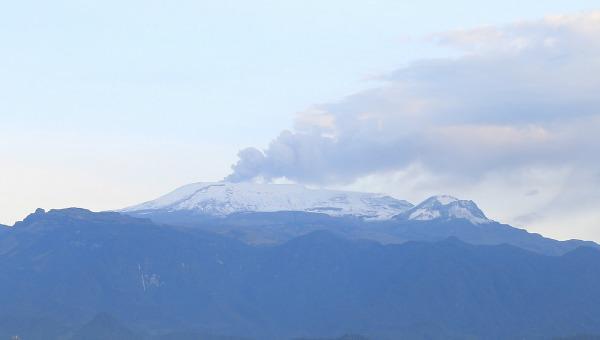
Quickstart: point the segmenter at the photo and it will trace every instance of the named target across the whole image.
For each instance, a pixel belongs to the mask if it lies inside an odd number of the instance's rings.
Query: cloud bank
[[[491,27],[442,33],[434,36],[435,42],[460,50],[461,57],[418,61],[383,76],[380,87],[352,95],[336,103],[318,105],[299,115],[293,130],[280,133],[265,150],[250,147],[240,151],[239,158],[227,180],[242,181],[260,178],[268,181],[280,178],[311,184],[349,184],[363,176],[405,169],[416,163],[429,171],[447,176],[479,178],[492,171],[507,170],[529,167],[556,167],[568,165],[600,172],[600,137],[600,11],[574,15],[554,16],[531,22],[523,22],[501,27]]]

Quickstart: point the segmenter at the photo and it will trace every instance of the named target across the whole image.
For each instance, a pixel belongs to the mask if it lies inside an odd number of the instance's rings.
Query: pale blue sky
[[[451,30],[513,23],[517,21],[538,19],[549,14],[566,14],[595,8],[599,2],[582,0],[508,1],[294,1],[23,1],[5,2],[0,8],[0,223],[12,223],[37,207],[51,208],[76,205],[98,210],[116,208],[146,200],[187,182],[203,180],[218,180],[227,175],[239,149],[248,146],[265,147],[281,130],[292,128],[295,114],[316,104],[336,102],[351,94],[375,86],[369,78],[395,69],[420,58],[449,56],[453,52],[436,46],[427,39],[430,34]]]

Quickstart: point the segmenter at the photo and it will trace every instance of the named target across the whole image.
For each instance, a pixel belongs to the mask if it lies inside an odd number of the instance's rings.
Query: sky
[[[600,19],[597,1],[394,1],[65,1],[43,2],[27,0],[3,4],[0,17],[0,223],[11,224],[36,209],[77,206],[97,210],[116,209],[151,199],[184,184],[200,181],[249,180],[293,181],[312,186],[382,192],[417,203],[430,195],[443,193],[474,200],[491,218],[559,239],[578,238],[600,240],[600,162],[594,153],[600,149],[600,104],[595,92],[600,86]]]

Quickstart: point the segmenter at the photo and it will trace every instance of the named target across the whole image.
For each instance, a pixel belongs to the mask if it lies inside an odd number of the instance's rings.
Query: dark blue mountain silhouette
[[[232,237],[250,244],[279,244],[314,231],[325,230],[351,239],[368,239],[387,244],[399,244],[409,241],[440,241],[450,237],[455,237],[467,243],[482,245],[493,245],[508,244],[538,253],[550,255],[562,255],[581,246],[600,248],[595,242],[577,240],[559,241],[504,224],[492,221],[485,224],[474,224],[464,219],[454,218],[423,221],[400,218],[389,221],[366,221],[360,218],[344,217],[334,217],[323,214],[300,212],[259,212],[238,213],[218,218],[200,215],[184,211],[147,211],[142,213],[129,213],[133,216],[149,218],[158,223],[191,227]]]
[[[582,246],[561,256],[548,256],[507,245],[488,246],[467,244],[455,237],[433,242],[410,242],[388,245],[366,240],[353,240],[325,231],[318,231],[272,246],[250,246],[240,241],[197,229],[166,226],[116,213],[94,213],[79,208],[46,212],[39,211],[0,233],[0,336],[16,335],[15,322],[25,324],[34,320],[53,320],[34,327],[55,327],[44,339],[62,338],[96,326],[153,337],[171,334],[220,334],[258,339],[335,338],[343,334],[361,334],[371,339],[536,338],[600,333],[600,251]],[[99,313],[110,315],[86,328]]]

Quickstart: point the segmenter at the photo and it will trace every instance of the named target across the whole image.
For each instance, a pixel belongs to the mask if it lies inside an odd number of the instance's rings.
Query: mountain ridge
[[[148,218],[156,222],[177,226],[192,227],[238,239],[248,244],[278,244],[313,231],[325,230],[356,239],[368,239],[383,243],[399,244],[409,241],[437,241],[453,236],[472,244],[492,245],[506,243],[543,254],[560,255],[582,245],[600,247],[596,243],[577,240],[558,241],[490,220],[473,201],[460,199],[447,195],[432,196],[415,206],[406,201],[384,199],[388,204],[381,205],[379,200],[385,195],[308,189],[298,185],[261,184],[251,183],[197,183],[182,187],[156,200],[120,211],[131,216]],[[401,202],[399,206],[390,205],[389,202]],[[321,206],[320,211],[307,207]],[[323,209],[329,204],[329,209]]]

